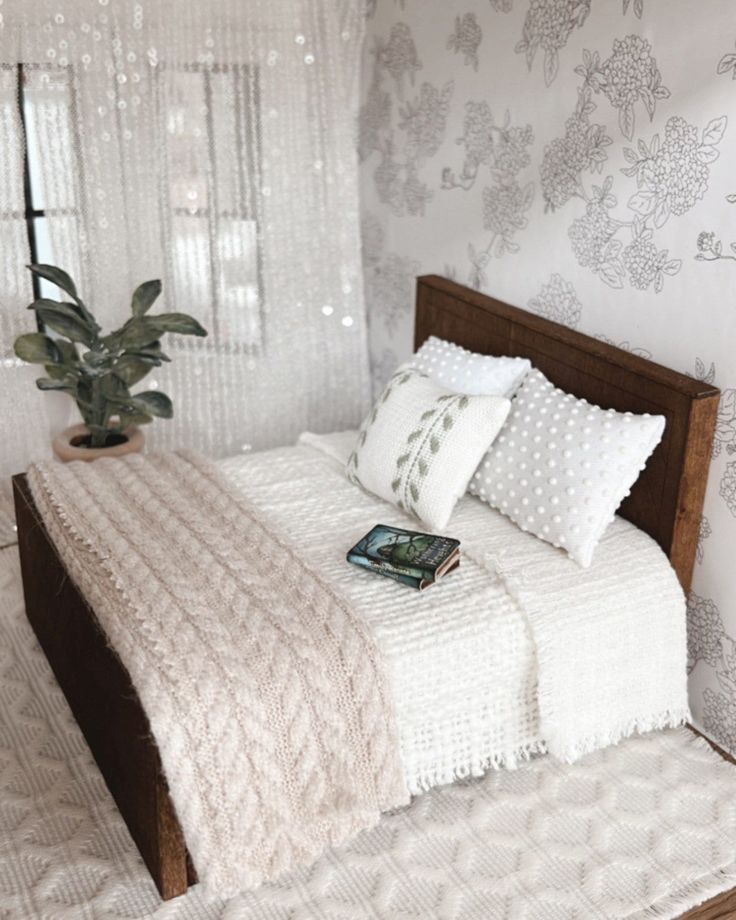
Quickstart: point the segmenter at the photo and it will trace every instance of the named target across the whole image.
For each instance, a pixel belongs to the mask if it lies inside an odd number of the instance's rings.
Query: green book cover
[[[381,574],[388,575],[420,589],[433,583],[445,573],[455,567],[459,560],[459,541],[452,538],[412,531],[380,524],[372,528],[347,554],[348,561],[373,570]]]

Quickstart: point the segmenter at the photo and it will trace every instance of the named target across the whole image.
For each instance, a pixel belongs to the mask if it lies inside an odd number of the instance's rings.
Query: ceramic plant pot
[[[142,451],[144,444],[144,433],[134,425],[126,429],[117,437],[117,443],[101,448],[91,448],[84,446],[89,438],[89,431],[84,424],[78,424],[67,428],[53,438],[52,445],[53,450],[57,457],[64,462],[79,460],[88,462],[105,457],[119,457],[130,453]]]

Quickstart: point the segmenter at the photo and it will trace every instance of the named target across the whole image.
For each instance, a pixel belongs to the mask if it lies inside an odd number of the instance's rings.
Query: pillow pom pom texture
[[[522,529],[564,550],[584,568],[590,566],[596,546],[663,435],[665,420],[663,416],[637,415],[602,409],[557,388],[536,368],[526,378],[520,389],[503,430],[484,458],[470,483],[470,491],[507,516]]]
[[[500,396],[472,396],[451,392],[439,386],[421,372],[404,365],[394,374],[361,427],[356,446],[348,461],[347,472],[350,479],[370,492],[412,514],[432,530],[440,530],[447,525],[456,503],[466,490],[470,479],[480,460],[502,427],[510,408],[509,400]]]
[[[531,362],[526,358],[488,356],[469,351],[462,347],[434,336],[430,336],[407,364],[425,373],[439,385],[451,391],[468,395],[497,395],[511,397],[516,392],[531,368]]]

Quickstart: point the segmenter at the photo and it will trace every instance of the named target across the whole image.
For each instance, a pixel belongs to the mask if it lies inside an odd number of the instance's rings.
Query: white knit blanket
[[[303,548],[323,579],[368,622],[382,648],[394,697],[405,778],[412,793],[496,766],[511,766],[531,753],[547,750],[566,762],[639,731],[680,724],[687,719],[685,601],[673,570],[659,547],[645,534],[618,517],[603,537],[592,566],[584,571],[565,554],[517,528],[512,522],[469,495],[460,500],[446,533],[462,540],[462,564],[445,582],[421,593],[345,564],[345,552],[376,522],[416,528],[416,521],[347,481],[343,467],[357,435],[347,432],[324,436],[304,435],[299,445],[223,460],[221,467],[278,531]]]
[[[213,465],[192,455],[165,454],[63,465],[49,462],[34,465],[27,474],[35,501],[70,574],[89,600],[112,645],[127,668],[150,721],[175,806],[199,877],[208,892],[225,898],[317,858],[323,850],[376,823],[381,811],[409,801],[399,760],[393,711],[377,647],[363,620],[316,575],[288,545],[275,537],[257,512]]]

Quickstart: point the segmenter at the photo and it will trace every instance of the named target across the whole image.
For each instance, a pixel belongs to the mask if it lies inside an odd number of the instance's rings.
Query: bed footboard
[[[27,616],[40,644],[145,863],[163,900],[182,894],[197,880],[163,774],[159,753],[150,731],[149,724],[126,669],[109,646],[91,608],[71,581],[34,504],[25,475],[13,477],[20,558]]]

